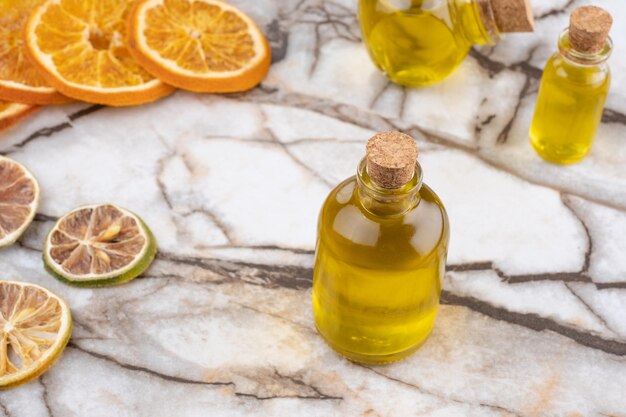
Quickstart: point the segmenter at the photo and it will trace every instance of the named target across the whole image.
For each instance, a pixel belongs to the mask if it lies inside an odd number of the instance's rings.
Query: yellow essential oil
[[[422,86],[438,82],[450,75],[464,59],[473,45],[493,44],[500,40],[500,32],[532,31],[534,23],[526,2],[517,0],[359,0],[359,17],[363,39],[373,61],[394,82],[408,86]],[[509,21],[498,20],[498,13],[505,14]]]
[[[339,184],[329,195],[320,213],[313,287],[313,306],[317,330],[333,350],[351,360],[366,363],[386,363],[406,357],[422,345],[432,330],[438,309],[442,277],[445,271],[449,233],[447,214],[437,195],[427,186],[422,184],[419,164],[412,179],[401,188],[393,190],[383,189],[372,182],[363,159],[356,175]]]
[[[610,71],[606,62],[612,50],[612,42],[608,37],[602,50],[593,54],[580,53],[573,48],[569,40],[569,31],[565,30],[560,37],[559,42],[560,51],[550,58],[545,68],[540,87],[534,116],[530,130],[530,141],[536,152],[547,161],[562,164],[578,163],[589,153],[601,119],[610,84]]]

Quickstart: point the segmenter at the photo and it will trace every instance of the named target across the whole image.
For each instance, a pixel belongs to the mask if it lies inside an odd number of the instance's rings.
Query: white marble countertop
[[[58,363],[40,379],[18,389],[0,392],[0,417],[223,416],[525,416],[626,416],[626,22],[617,17],[614,29],[613,84],[603,124],[591,156],[578,166],[560,167],[544,163],[530,148],[526,138],[542,68],[573,8],[589,2],[570,0],[535,0],[536,34],[508,36],[498,47],[475,50],[452,79],[433,87],[410,91],[391,84],[375,70],[360,42],[353,0],[242,0],[234,2],[255,18],[271,40],[275,62],[264,85],[245,95],[215,96],[179,92],[153,105],[120,109],[77,104],[44,109],[14,129],[2,134],[0,152],[26,164],[41,182],[43,199],[35,224],[16,246],[0,251],[2,278],[38,283],[60,293],[71,305],[75,326],[71,342]],[[352,174],[364,151],[364,143],[377,130],[401,129],[417,137],[426,182],[436,190],[448,208],[451,224],[451,247],[440,315],[428,344],[409,359],[384,367],[357,366],[335,355],[315,333],[310,308],[310,292],[317,213],[332,185]],[[45,273],[41,261],[42,240],[54,219],[78,205],[111,201],[139,213],[154,230],[161,248],[157,260],[145,276],[121,287],[92,290],[67,287]],[[620,17],[626,13],[623,1],[601,0],[594,2]]]

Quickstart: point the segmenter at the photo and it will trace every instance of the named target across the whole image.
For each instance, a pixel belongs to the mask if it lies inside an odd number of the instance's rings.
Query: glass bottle
[[[428,85],[442,80],[452,73],[464,59],[473,45],[492,45],[499,41],[502,33],[511,32],[530,32],[534,30],[534,22],[529,0],[359,0],[359,19],[364,42],[374,63],[394,82],[407,86],[419,86]]]
[[[446,211],[438,196],[422,181],[422,169],[416,161],[417,149],[412,137],[396,132],[388,132],[377,135],[368,142],[368,156],[359,163],[356,176],[347,179],[332,190],[324,204],[319,218],[313,286],[313,306],[316,326],[319,333],[332,349],[351,360],[366,363],[386,363],[406,357],[422,345],[432,330],[438,309],[442,277],[445,271],[449,236],[449,226]]]
[[[607,62],[612,50],[612,42],[608,34],[613,20],[609,13],[597,7],[590,6],[577,8],[572,14],[569,28],[561,33],[558,43],[559,51],[550,58],[545,67],[538,95],[535,111],[530,130],[530,141],[536,152],[547,161],[563,164],[575,163],[581,160],[589,153],[598,127],[601,121],[603,111],[610,85],[610,70]]]

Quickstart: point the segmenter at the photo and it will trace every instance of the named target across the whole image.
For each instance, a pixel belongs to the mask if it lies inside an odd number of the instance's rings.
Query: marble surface
[[[475,49],[457,73],[444,83],[424,89],[405,89],[391,84],[372,66],[360,41],[353,0],[242,0],[233,2],[254,16],[271,41],[275,60],[266,82],[250,93],[224,96],[199,95],[182,92],[148,106],[120,109],[81,104],[47,108],[1,136],[0,152],[26,164],[40,180],[44,199],[34,225],[16,245],[0,252],[2,278],[38,283],[56,291],[71,304],[75,326],[71,342],[58,363],[40,379],[18,389],[0,392],[0,417],[191,416],[565,416],[626,416],[626,27],[621,17],[614,24],[613,88],[592,155],[578,166],[558,167],[544,163],[528,146],[527,133],[542,68],[573,8],[589,2],[570,0],[535,0],[536,34],[510,36],[496,47]],[[339,358],[317,337],[312,323],[310,297],[316,219],[319,207],[333,185],[353,173],[364,151],[365,141],[377,130],[401,129],[417,137],[426,180],[448,206],[451,223],[451,246],[441,308],[434,333],[423,348],[407,360],[381,368],[356,365]],[[81,204],[111,201],[139,213],[154,230],[160,245],[159,257],[145,276],[119,288],[91,290],[66,287],[45,273],[40,260],[43,237],[58,216]],[[620,17],[626,12],[623,1],[595,1]]]

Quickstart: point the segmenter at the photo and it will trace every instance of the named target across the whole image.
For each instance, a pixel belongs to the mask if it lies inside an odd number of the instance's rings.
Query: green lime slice
[[[58,279],[68,284],[83,287],[98,287],[115,285],[130,281],[143,273],[151,264],[156,254],[157,248],[156,240],[147,225],[134,213],[111,204],[103,204],[77,208],[60,219],[47,236],[44,248],[43,259],[46,270]]]

